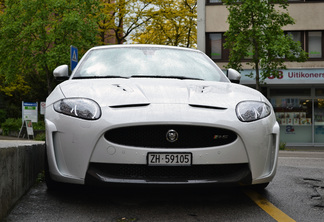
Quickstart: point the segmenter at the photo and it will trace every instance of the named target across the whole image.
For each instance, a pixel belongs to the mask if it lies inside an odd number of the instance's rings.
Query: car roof
[[[144,48],[142,47],[151,48],[164,48],[186,50],[200,52],[199,50],[191,48],[187,48],[178,46],[160,45],[154,44],[117,44],[115,45],[110,45],[96,46],[90,49],[91,50],[99,49],[110,48],[138,48],[136,47]]]

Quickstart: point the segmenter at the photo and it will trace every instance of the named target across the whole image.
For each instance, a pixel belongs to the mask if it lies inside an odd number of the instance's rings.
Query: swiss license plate
[[[147,157],[148,165],[154,166],[190,166],[192,163],[192,153],[148,153]]]

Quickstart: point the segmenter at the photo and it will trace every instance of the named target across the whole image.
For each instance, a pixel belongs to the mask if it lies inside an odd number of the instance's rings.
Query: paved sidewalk
[[[28,145],[42,144],[46,143],[44,141],[40,141],[26,140],[0,140],[0,148],[16,147]]]
[[[0,148],[15,147],[26,145],[41,144],[45,143],[44,141],[40,141],[30,140],[14,137],[12,137],[4,136],[0,135]]]
[[[324,152],[324,146],[286,146],[285,151],[311,151],[309,152],[313,151]]]
[[[0,141],[3,140],[28,140],[25,138],[21,138],[10,136],[6,136],[0,135]]]
[[[279,153],[279,157],[288,157],[305,158],[319,158],[324,159],[324,150],[320,151],[284,151],[280,150]],[[324,165],[324,160],[323,163]]]

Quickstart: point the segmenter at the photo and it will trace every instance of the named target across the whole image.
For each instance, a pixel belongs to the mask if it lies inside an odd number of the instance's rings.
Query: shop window
[[[322,58],[322,48],[323,44],[322,43],[323,39],[322,37],[322,33],[321,31],[318,31],[314,32],[308,32],[308,48],[309,58],[314,59],[318,58]]]
[[[309,88],[275,88],[271,88],[270,91],[270,95],[271,97],[276,96],[286,95],[287,96],[311,96],[311,89]]]
[[[324,96],[324,88],[315,88],[315,96],[317,97]]]
[[[277,120],[280,125],[280,133],[281,141],[287,143],[312,143],[312,126],[313,122],[312,117],[312,99],[287,98],[275,98],[270,100],[275,110]]]
[[[316,99],[314,103],[314,142],[317,143],[324,143],[324,99]]]

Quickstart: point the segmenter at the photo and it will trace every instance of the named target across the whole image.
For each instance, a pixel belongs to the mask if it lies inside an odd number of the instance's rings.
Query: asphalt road
[[[277,174],[275,178],[265,191],[261,192],[252,191],[245,188],[207,188],[170,189],[152,188],[148,189],[142,188],[96,188],[76,187],[58,192],[48,192],[44,183],[40,183],[31,189],[14,208],[4,222],[55,221],[81,222],[86,221],[97,222],[106,221],[110,222],[133,221],[187,221],[191,222],[200,221],[293,221],[324,222],[324,152],[281,152],[279,162]],[[257,199],[252,198],[257,195]],[[283,219],[278,219],[280,215]]]

